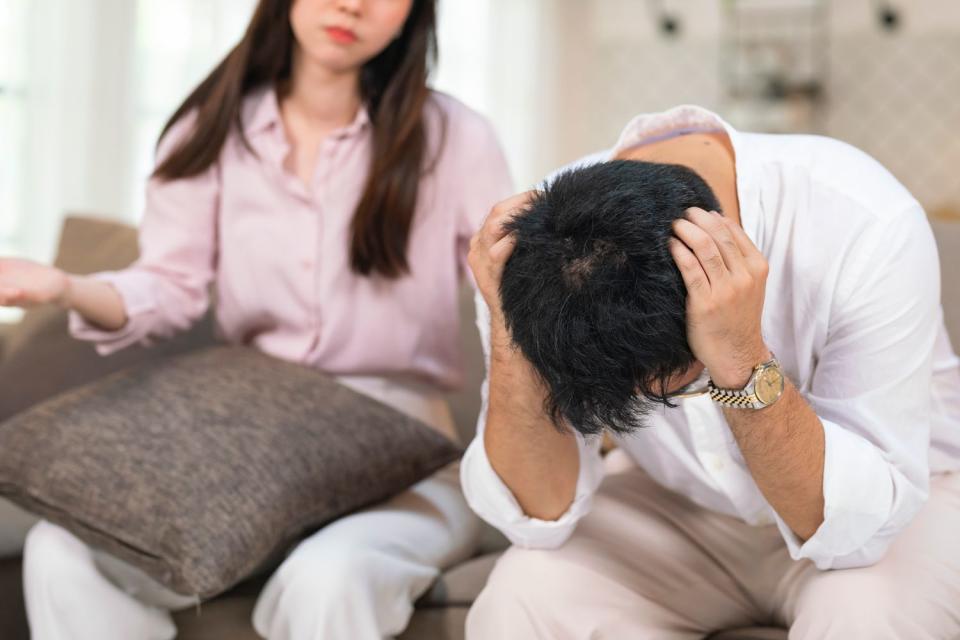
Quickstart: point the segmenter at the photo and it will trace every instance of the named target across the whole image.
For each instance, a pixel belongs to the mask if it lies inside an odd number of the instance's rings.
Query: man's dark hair
[[[666,380],[690,367],[696,361],[687,342],[685,321],[686,289],[669,250],[673,221],[691,207],[719,211],[719,203],[709,186],[693,171],[683,166],[633,161],[612,161],[563,172],[506,225],[518,242],[503,271],[500,292],[505,319],[515,344],[532,364],[547,387],[546,411],[558,427],[564,420],[583,434],[596,434],[606,428],[625,434],[640,425],[643,417],[658,403],[668,404]]]

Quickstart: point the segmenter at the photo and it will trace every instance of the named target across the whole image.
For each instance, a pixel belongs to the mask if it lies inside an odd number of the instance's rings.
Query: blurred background
[[[489,116],[497,127],[519,189],[529,186],[551,170],[584,154],[611,146],[630,116],[692,102],[717,111],[738,128],[757,131],[821,133],[848,141],[878,158],[918,197],[933,217],[960,216],[960,1],[947,0],[441,0],[440,61],[433,83]],[[141,215],[144,183],[151,168],[156,137],[167,116],[240,36],[256,0],[0,0],[0,253],[50,259],[64,213],[81,212],[136,222]]]

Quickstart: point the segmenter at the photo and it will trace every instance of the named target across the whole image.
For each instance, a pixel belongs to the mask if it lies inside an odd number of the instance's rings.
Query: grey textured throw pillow
[[[238,583],[267,561],[274,559],[304,534],[340,516],[396,494],[457,458],[460,450],[440,433],[420,422],[345,387],[317,371],[240,348],[217,347],[156,362],[116,374],[43,403],[0,424],[0,494],[66,528],[90,544],[131,563],[176,592],[210,598]]]

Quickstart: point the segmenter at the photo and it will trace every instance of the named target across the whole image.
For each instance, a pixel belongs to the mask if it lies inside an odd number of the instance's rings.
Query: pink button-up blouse
[[[278,358],[303,363],[335,375],[388,376],[421,381],[442,389],[455,389],[462,380],[457,299],[469,241],[493,205],[513,192],[507,166],[491,125],[485,119],[448,95],[434,93],[426,118],[431,149],[443,142],[434,170],[423,177],[407,250],[411,274],[396,280],[358,276],[350,270],[348,248],[350,222],[363,189],[371,152],[371,123],[362,109],[353,123],[329,135],[323,142],[310,186],[283,167],[291,148],[285,134],[275,90],[261,90],[245,99],[243,125],[256,155],[247,152],[236,132],[228,137],[218,163],[197,177],[166,182],[153,179],[148,183],[146,209],[140,231],[141,258],[130,269],[97,275],[115,285],[125,304],[129,322],[120,331],[102,332],[73,313],[70,326],[74,337],[95,342],[101,354],[183,330],[203,315],[209,305],[209,285],[216,284],[216,322],[220,336],[229,343],[249,345]],[[191,127],[185,118],[162,140],[157,157],[170,153]]]

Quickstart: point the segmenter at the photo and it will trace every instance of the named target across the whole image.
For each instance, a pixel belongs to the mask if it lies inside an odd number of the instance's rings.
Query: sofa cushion
[[[431,588],[418,602],[418,606],[424,608],[450,606],[470,606],[483,589],[492,570],[497,561],[502,554],[498,551],[479,556],[455,566],[444,572]]]
[[[134,346],[107,357],[100,357],[90,344],[74,340],[68,333],[66,312],[46,306],[28,311],[20,323],[12,327],[4,327],[3,357],[0,363],[0,422],[39,402],[69,389],[140,363],[197,349],[215,343],[212,319],[209,315],[187,332],[151,347]],[[119,223],[86,218],[69,217],[64,224],[56,262],[57,266],[71,273],[86,274],[98,271],[121,269],[137,258],[137,237],[135,228]]]
[[[0,560],[0,637],[4,640],[29,640],[29,634],[25,610],[23,604],[21,564],[18,558],[5,558]]]
[[[450,606],[442,608],[433,608],[417,610],[403,633],[398,636],[396,640],[464,640],[466,621],[469,607],[463,606]]]
[[[136,566],[175,592],[209,598],[226,590],[281,554],[301,536],[335,518],[398,493],[460,456],[458,448],[433,428],[342,386],[317,370],[277,360],[249,349],[218,347],[128,370],[55,398],[20,414],[0,425],[0,494],[72,532],[86,542]]]
[[[243,593],[238,594],[226,594],[210,603],[205,603],[195,608],[187,609],[176,612],[177,640],[263,640],[254,629],[251,622],[252,613],[256,600],[256,595]]]
[[[214,344],[212,322],[209,316],[189,331],[151,347],[133,346],[106,357],[99,356],[91,345],[71,338],[68,332],[66,313],[57,312],[30,316],[30,326],[15,334],[16,344],[0,362],[0,422],[50,397],[110,374],[138,364],[191,351]]]
[[[743,628],[719,632],[708,636],[706,640],[787,640],[788,636],[787,630],[773,627],[747,627]]]

